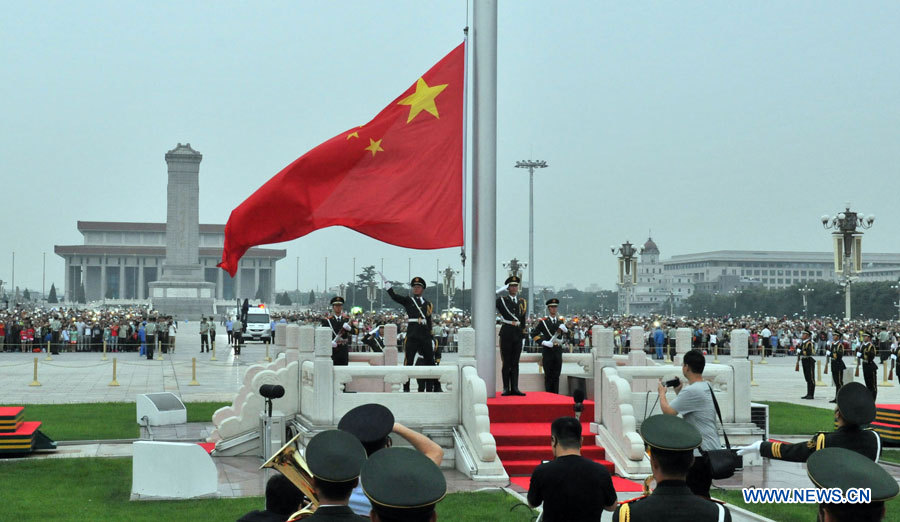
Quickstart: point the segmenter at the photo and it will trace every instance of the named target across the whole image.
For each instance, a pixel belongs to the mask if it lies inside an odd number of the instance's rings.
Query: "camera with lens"
[[[668,387],[672,387],[674,388],[679,386],[681,382],[676,376],[676,378],[669,379],[671,380],[665,382],[665,386]]]

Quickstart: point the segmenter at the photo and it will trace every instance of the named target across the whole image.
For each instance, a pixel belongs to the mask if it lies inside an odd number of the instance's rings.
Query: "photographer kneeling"
[[[677,397],[670,403],[666,396],[667,386],[660,381],[658,389],[660,406],[663,413],[669,415],[680,415],[700,432],[702,440],[699,450],[695,450],[694,463],[688,471],[686,481],[691,490],[697,495],[709,498],[709,492],[712,481],[712,474],[708,457],[700,452],[721,449],[716,420],[717,418],[711,388],[703,379],[702,375],[705,365],[705,358],[701,351],[694,349],[684,354],[682,372],[688,383],[686,387],[680,382],[674,388]]]

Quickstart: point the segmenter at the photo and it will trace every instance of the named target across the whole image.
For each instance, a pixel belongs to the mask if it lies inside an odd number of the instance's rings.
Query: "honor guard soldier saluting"
[[[861,383],[852,382],[843,386],[838,393],[837,406],[834,415],[836,430],[828,433],[822,432],[817,433],[807,442],[794,444],[778,442],[767,442],[759,441],[739,449],[738,455],[758,452],[762,457],[795,462],[805,462],[813,453],[824,448],[837,447],[853,450],[877,463],[881,449],[880,436],[874,430],[862,428],[875,420],[875,403],[867,389]]]
[[[412,296],[400,296],[393,291],[391,283],[382,276],[383,284],[388,294],[394,301],[403,306],[408,316],[407,332],[404,343],[404,365],[413,365],[417,352],[422,358],[416,365],[435,366],[434,349],[432,335],[432,319],[433,305],[422,296],[426,285],[425,280],[418,276],[413,278],[410,284],[412,290]],[[439,391],[439,382],[434,379],[418,379],[418,388],[420,392],[426,391],[428,392]],[[404,391],[409,391],[409,381],[404,386]]]
[[[806,381],[807,393],[800,399],[814,399],[814,391],[815,387],[814,372],[815,363],[813,357],[815,352],[815,348],[810,338],[811,334],[809,330],[803,329],[801,336],[801,341],[797,348],[798,354],[797,364],[795,366],[795,371],[799,371],[799,366],[802,360],[803,374]]]
[[[531,333],[533,340],[540,343],[542,347],[542,361],[545,383],[545,391],[559,394],[559,380],[562,364],[562,335],[567,333],[567,328],[557,314],[559,302],[558,298],[551,298],[546,302],[548,316],[538,321]]]
[[[871,394],[874,401],[877,397],[877,365],[876,360],[878,353],[877,349],[871,341],[871,333],[865,330],[862,335],[863,341],[858,350],[858,358],[861,360],[865,385]]]
[[[845,347],[841,332],[835,328],[833,335],[833,341],[830,349],[826,351],[826,357],[829,362],[833,381],[836,389],[835,398],[829,403],[835,403],[839,392],[843,384],[843,373],[846,368],[843,358],[845,351]],[[829,369],[826,366],[826,371]]]
[[[505,285],[498,290],[498,294],[506,290],[509,296],[499,296],[496,301],[496,308],[501,317],[502,325],[500,331],[500,352],[502,364],[501,372],[503,384],[503,395],[526,396],[518,388],[519,360],[524,344],[524,339],[526,328],[527,303],[525,299],[517,297],[521,280],[514,275],[505,279]]]
[[[678,416],[670,415],[655,415],[645,419],[640,429],[651,464],[652,475],[656,482],[656,487],[651,494],[623,502],[617,507],[611,519],[615,522],[672,521],[700,522],[709,521],[731,521],[730,511],[721,503],[694,494],[686,483],[686,475],[693,462],[693,451],[701,444],[701,435],[693,425]]]
[[[374,353],[382,353],[384,348],[384,341],[382,333],[383,331],[383,325],[378,325],[371,330],[363,337],[362,342],[371,349]]]
[[[353,328],[349,321],[349,317],[342,310],[344,300],[341,296],[336,296],[331,299],[332,311],[332,315],[322,320],[322,326],[330,327],[332,335],[332,358],[334,366],[344,366],[349,364],[349,345]]]

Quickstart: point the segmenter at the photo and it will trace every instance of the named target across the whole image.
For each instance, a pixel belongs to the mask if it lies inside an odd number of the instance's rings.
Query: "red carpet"
[[[511,396],[507,397],[497,396],[487,400],[491,422],[491,432],[496,441],[497,451],[512,482],[527,489],[532,470],[544,460],[552,460],[552,451],[550,447],[550,428],[552,421],[561,416],[572,416],[574,403],[571,397],[543,392],[530,392],[524,397]],[[594,443],[594,436],[590,431],[590,420],[594,418],[594,401],[585,400],[582,416],[582,432],[583,438],[582,455],[606,466],[610,473],[614,473],[614,465],[605,459],[605,450]],[[641,484],[617,477],[612,477],[617,491],[641,491]]]
[[[196,443],[200,446],[208,453],[211,453],[215,448],[215,443]]]

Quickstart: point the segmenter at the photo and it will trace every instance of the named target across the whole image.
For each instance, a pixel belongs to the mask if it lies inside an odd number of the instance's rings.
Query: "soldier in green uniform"
[[[826,448],[811,456],[807,463],[807,470],[809,478],[817,487],[827,489],[839,489],[844,497],[850,500],[850,490],[869,490],[870,494],[869,502],[835,502],[819,504],[817,519],[822,521],[849,522],[882,520],[886,514],[885,501],[895,497],[900,493],[900,485],[883,467],[854,452],[841,448]]]
[[[843,384],[843,373],[846,368],[843,358],[845,351],[844,343],[841,332],[835,328],[833,335],[833,343],[826,352],[826,357],[829,362],[833,381],[836,389],[835,398],[828,402],[835,403],[839,392]]]
[[[871,341],[871,333],[867,331],[862,333],[863,341],[858,350],[858,356],[861,361],[865,385],[872,395],[873,401],[877,398],[877,363],[875,362],[878,355],[877,347]]]
[[[621,503],[613,513],[612,522],[625,522],[658,521],[679,522],[731,521],[730,511],[721,503],[694,494],[684,481],[694,459],[693,452],[701,443],[701,435],[695,427],[683,419],[673,415],[655,415],[645,419],[640,429],[649,456],[653,477],[657,485],[652,493]]]
[[[739,449],[739,455],[758,452],[762,457],[795,462],[804,462],[815,452],[827,447],[839,447],[856,451],[877,463],[881,450],[881,441],[878,432],[864,427],[875,419],[875,404],[869,392],[861,383],[853,382],[845,385],[839,390],[834,418],[837,429],[831,433],[819,432],[806,442],[793,444],[781,442],[759,441]]]
[[[807,330],[803,330],[801,336],[801,341],[798,347],[798,364],[802,362],[804,376],[807,388],[807,393],[801,399],[814,399],[815,382],[814,377],[814,371],[815,363],[813,357],[815,353],[815,348],[810,338],[812,334]]]

